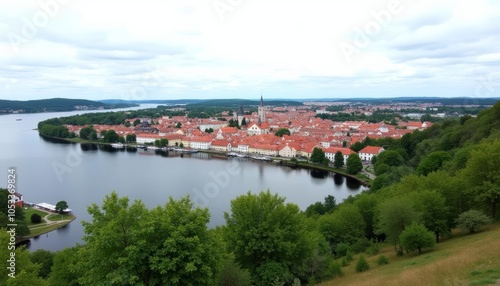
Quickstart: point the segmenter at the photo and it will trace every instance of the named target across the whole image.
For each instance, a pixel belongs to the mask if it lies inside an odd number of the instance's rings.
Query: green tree
[[[349,155],[349,156],[346,161],[346,169],[349,174],[356,174],[362,170],[363,168],[362,162],[358,154],[352,153],[354,154]]]
[[[285,264],[287,267],[296,263],[300,263],[302,257],[305,251],[303,247],[305,239],[304,228],[300,214],[300,210],[297,205],[289,203],[285,204],[285,199],[275,194],[273,195],[268,191],[257,194],[253,194],[249,192],[245,195],[240,196],[231,201],[231,213],[225,213],[226,227],[224,234],[230,251],[234,252],[237,261],[244,267],[251,270],[254,273],[261,266],[267,262],[278,261]]]
[[[279,137],[283,137],[284,134],[289,135],[291,134],[289,129],[287,128],[280,128],[276,131],[275,135]]]
[[[320,148],[314,148],[312,154],[310,158],[311,162],[316,163],[323,163],[326,158],[325,155],[324,151]]]
[[[53,264],[54,253],[47,250],[42,249],[38,249],[30,254],[30,258],[33,263],[38,264],[40,265],[40,269],[39,271],[40,277],[45,278],[49,276],[51,272],[51,268]]]
[[[404,161],[404,159],[398,151],[394,150],[387,150],[383,152],[382,152],[378,155],[377,156],[377,160],[376,164],[382,164],[384,163],[392,167],[396,166],[400,166]]]
[[[334,167],[336,168],[340,168],[344,166],[344,159],[343,154],[339,151],[338,150],[335,154],[334,159]]]
[[[66,248],[55,253],[53,259],[53,263],[50,274],[49,279],[50,285],[57,285],[78,286],[83,285],[78,282],[78,279],[84,275],[80,270],[80,263],[85,259],[80,259],[80,255],[82,246],[78,246],[74,247]]]
[[[103,138],[104,142],[109,143],[116,143],[118,141],[119,137],[117,133],[113,130],[107,130],[103,136]]]
[[[413,222],[412,224],[406,227],[403,231],[400,236],[401,245],[408,251],[418,250],[419,254],[422,252],[422,248],[433,248],[436,242],[434,236],[434,234],[430,231],[422,224],[417,223]]]
[[[183,125],[179,122],[177,122],[175,126],[175,128],[181,128],[182,126]]]
[[[41,222],[42,218],[39,214],[35,213],[33,213],[30,218],[31,222],[35,224],[37,224]]]
[[[434,233],[436,242],[439,242],[439,237],[443,234],[448,232],[449,227],[447,223],[448,215],[448,207],[445,200],[444,196],[436,191],[430,191],[426,190],[417,193],[413,195],[414,204],[413,205],[415,210],[421,214],[421,221],[426,228]]]
[[[415,211],[409,198],[399,197],[392,197],[394,198],[387,199],[378,205],[378,216],[377,233],[386,235],[389,241],[396,246],[399,241],[400,235],[406,226],[419,219],[419,214]]]
[[[481,212],[477,210],[470,210],[468,211],[463,213],[459,215],[459,216],[456,220],[457,225],[461,228],[466,230],[472,233],[476,232],[480,227],[491,222],[491,220],[485,215]]]
[[[210,134],[211,133],[215,132],[214,131],[213,128],[207,128],[209,129],[205,129],[205,132]]]
[[[242,126],[247,126],[246,118],[244,116],[241,123]]]
[[[136,126],[142,123],[141,122],[139,119],[135,119],[137,120],[134,120],[133,125]]]
[[[10,239],[10,235],[7,231],[11,229],[0,228],[0,251],[0,259],[4,266],[0,268],[0,285],[13,286],[35,285],[40,286],[48,286],[48,282],[39,276],[40,266],[41,265],[35,264],[31,261],[29,252],[23,247],[16,248],[9,243]],[[15,265],[14,269],[9,269],[10,265],[11,253],[14,253]]]
[[[85,235],[84,240],[87,244],[81,251],[80,256],[86,258],[82,261],[81,268],[85,275],[78,281],[84,285],[98,285],[105,281],[112,285],[214,285],[221,260],[221,244],[214,234],[208,230],[209,214],[207,209],[194,208],[189,198],[183,198],[175,202],[171,197],[164,207],[158,206],[149,212],[141,201],[135,201],[130,205],[127,197],[121,198],[113,192],[105,197],[101,208],[94,203],[87,209],[92,218],[92,222],[83,222]]]
[[[422,160],[419,164],[416,170],[417,174],[423,175],[425,176],[430,173],[439,170],[444,163],[452,158],[450,154],[448,152],[444,151],[436,151],[431,153]]]
[[[222,268],[219,274],[218,283],[219,286],[251,286],[251,277],[250,272],[246,269],[242,269],[241,266],[236,263],[233,259],[228,259]]]
[[[126,142],[129,143],[135,143],[136,141],[136,134],[127,134],[126,137]]]
[[[336,249],[337,245],[341,243],[353,244],[362,237],[364,237],[366,225],[364,220],[357,206],[352,204],[343,204],[331,214],[321,216],[319,219],[319,227],[320,231],[331,245],[332,249]]]
[[[500,138],[491,143],[483,143],[475,150],[471,151],[470,157],[465,168],[460,176],[467,178],[468,187],[468,191],[478,203],[489,205],[490,209],[490,215],[493,220],[496,216],[496,207],[500,199],[500,169],[498,165],[500,161]]]
[[[60,201],[56,203],[55,210],[61,214],[65,212],[63,211],[68,208],[68,205],[66,201]]]

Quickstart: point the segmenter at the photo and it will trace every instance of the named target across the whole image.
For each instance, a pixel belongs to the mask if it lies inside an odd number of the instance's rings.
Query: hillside
[[[53,99],[32,100],[24,101],[0,100],[0,114],[19,113],[57,112],[79,110],[89,110],[106,109],[121,108],[133,106],[137,104],[124,103],[108,104],[100,102],[81,99],[51,98]]]

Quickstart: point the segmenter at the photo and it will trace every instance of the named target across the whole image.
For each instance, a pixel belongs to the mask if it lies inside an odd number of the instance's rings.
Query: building
[[[17,206],[22,207],[24,206],[24,202],[23,195],[17,192],[16,192],[13,194],[14,198],[14,204]]]
[[[267,122],[266,117],[266,113],[262,95],[261,96],[261,100],[258,109],[258,124],[260,127],[261,123]]]
[[[239,126],[242,126],[243,120],[245,117],[244,111],[242,105],[240,105],[239,109],[235,112],[235,116]]]
[[[385,150],[384,149],[383,147],[373,146],[366,146],[366,147],[359,151],[358,154],[362,161],[370,161],[372,160],[374,156],[376,156]]]
[[[343,157],[344,165],[346,165],[348,157],[352,154],[355,153],[354,151],[348,148],[333,147],[329,147],[329,148],[324,149],[325,155],[329,160],[330,162],[334,162],[334,160],[336,152],[340,151],[342,153]]]

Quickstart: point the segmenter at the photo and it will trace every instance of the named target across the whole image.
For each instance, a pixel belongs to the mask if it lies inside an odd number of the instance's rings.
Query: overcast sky
[[[60,97],[70,98],[139,100],[144,99],[217,98],[259,98],[261,93],[267,98],[331,98],[434,96],[500,97],[500,1],[458,1],[409,1],[269,0],[166,0],[158,1],[72,0],[2,1],[0,15],[0,98],[20,100]]]

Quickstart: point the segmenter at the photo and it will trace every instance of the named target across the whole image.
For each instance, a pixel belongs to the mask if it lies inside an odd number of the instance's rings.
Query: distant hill
[[[466,97],[456,97],[452,98],[438,97],[396,97],[392,98],[323,98],[301,99],[296,99],[301,101],[334,102],[347,102],[345,101],[353,102],[372,103],[376,104],[385,103],[406,102],[413,103],[440,103],[444,105],[494,105],[500,98],[488,98]]]
[[[80,110],[88,110],[109,109],[129,107],[138,105],[131,103],[119,103],[109,104],[101,102],[79,99],[54,98],[50,99],[34,100],[22,101],[4,100],[0,100],[0,114],[21,113],[55,112]]]
[[[241,105],[246,106],[256,106],[260,104],[260,100],[233,99],[215,99],[211,100],[204,100],[190,105],[194,106],[196,105],[211,106],[237,107]],[[281,106],[299,106],[304,104],[300,101],[286,100],[281,100],[272,99],[268,100],[264,100],[264,105]]]
[[[196,103],[204,100],[196,99],[185,99],[163,100],[132,100],[126,101],[128,100],[112,99],[108,99],[106,100],[100,100],[98,101],[103,103],[110,104],[131,104],[129,103],[136,104],[154,104],[175,105],[182,105]]]

